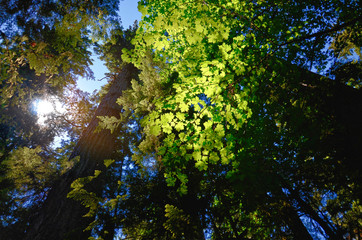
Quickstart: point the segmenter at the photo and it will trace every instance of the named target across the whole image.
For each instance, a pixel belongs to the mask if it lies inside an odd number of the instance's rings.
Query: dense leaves
[[[359,120],[354,118],[361,114],[361,93],[350,87],[337,83],[333,78],[344,84],[357,87],[359,83],[358,58],[349,63],[341,63],[338,59],[359,51],[359,40],[360,14],[355,11],[360,8],[357,2],[344,3],[315,1],[293,2],[174,1],[141,1],[139,8],[144,16],[134,40],[135,48],[133,52],[125,52],[124,59],[131,59],[148,77],[141,77],[141,83],[133,83],[133,89],[119,100],[122,105],[130,108],[135,118],[139,120],[144,136],[134,157],[144,161],[151,154],[162,170],[168,187],[177,191],[176,198],[189,199],[200,208],[190,210],[186,201],[178,206],[171,201],[165,204],[165,216],[169,218],[163,225],[175,238],[200,239],[198,231],[190,231],[193,236],[177,235],[177,225],[180,233],[187,234],[181,223],[185,221],[198,230],[209,229],[213,238],[279,238],[283,236],[307,239],[314,234],[335,238],[355,235],[356,231],[330,220],[343,213],[354,212],[360,200],[360,168],[357,144],[361,144]],[[350,206],[333,213],[327,210],[332,202],[349,198]],[[153,60],[146,69],[144,56],[149,56],[151,51]],[[334,61],[338,67],[330,75],[329,64]],[[341,74],[355,68],[350,80]],[[315,69],[327,77],[309,73],[307,69]],[[308,225],[308,221],[314,222],[315,228]],[[146,94],[147,89],[153,89],[152,93]],[[330,49],[325,47],[333,41]],[[173,212],[180,217],[175,220]],[[156,82],[150,80],[153,74]],[[349,197],[343,194],[350,191]]]
[[[126,80],[132,84],[116,101],[124,110],[105,116],[97,116],[99,123],[97,131],[111,132],[117,148],[103,155],[111,156],[100,169],[73,182],[68,197],[80,201],[88,210],[86,216],[95,219],[87,228],[92,234],[91,239],[112,239],[116,236],[129,239],[360,239],[362,229],[361,197],[362,193],[360,153],[362,131],[361,54],[361,7],[358,1],[297,1],[147,0],[139,1],[139,9],[143,16],[138,26],[125,30],[117,25],[115,16],[116,6],[110,1],[78,2],[18,3],[15,7],[4,4],[4,12],[17,21],[18,28],[14,33],[2,34],[3,66],[1,91],[3,109],[27,96],[22,90],[29,74],[37,74],[31,86],[47,84],[55,93],[65,86],[75,92],[69,103],[70,109],[94,109],[92,102],[99,101],[116,90],[111,88],[128,70],[130,62],[138,68],[139,76]],[[62,175],[66,158],[71,146],[66,147],[59,155],[42,158],[39,146],[46,146],[40,143],[17,145],[12,152],[6,149],[8,138],[4,138],[3,151],[9,155],[4,165],[7,178],[19,191],[28,192],[27,186],[44,193],[52,172]],[[75,74],[89,76],[88,29],[92,29],[96,40],[100,33],[108,35],[96,47],[96,51],[106,63],[111,81],[93,100],[69,86]],[[78,136],[88,120],[94,122],[90,115],[72,115],[74,119],[65,121],[73,125],[73,136]],[[46,159],[52,159],[52,167],[44,171]],[[20,167],[23,178],[14,178],[14,174]],[[2,20],[3,27],[11,28],[10,21]],[[79,172],[76,167],[86,166],[79,162],[70,174]],[[9,132],[16,128],[8,124],[3,130]],[[38,12],[38,16],[20,14],[32,11]],[[103,190],[91,192],[102,182]],[[107,106],[101,104],[99,111],[107,111]],[[80,100],[88,100],[87,104],[74,104]],[[39,94],[40,88],[34,87],[33,94]],[[106,29],[107,23],[115,23],[111,29]],[[90,28],[83,23],[92,19]],[[102,157],[82,161],[99,161]]]

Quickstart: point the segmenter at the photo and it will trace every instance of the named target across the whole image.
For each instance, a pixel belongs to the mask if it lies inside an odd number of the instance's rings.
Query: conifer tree
[[[361,167],[359,152],[362,130],[361,60],[361,5],[356,1],[285,1],[163,0],[148,0],[139,2],[139,9],[143,15],[139,28],[128,31],[115,27],[106,41],[96,49],[110,70],[111,83],[103,89],[100,103],[88,127],[84,130],[69,159],[78,159],[78,163],[52,186],[46,200],[29,225],[26,239],[113,239],[117,234],[124,238],[146,239],[316,239],[324,237],[330,239],[361,238]],[[34,53],[29,50],[29,67],[51,79],[57,79],[45,69],[40,70],[37,55],[43,51],[43,45],[36,43]],[[3,93],[20,82],[16,71],[10,67],[22,60],[6,57],[13,81],[6,82]],[[87,54],[79,54],[72,73],[81,73],[87,61]],[[79,6],[88,6],[86,13],[93,13],[97,7],[112,3],[95,1],[88,5],[82,2]],[[68,25],[75,16],[64,14],[64,20],[54,31]],[[30,150],[24,148],[18,154],[37,156],[37,148]],[[78,39],[83,50],[89,45],[73,34],[67,40]],[[19,38],[10,45],[18,50],[24,40]],[[53,57],[46,51],[45,66],[49,65]],[[60,56],[64,56],[59,45],[51,45]],[[4,46],[8,57],[13,48]],[[63,71],[52,70],[55,75],[64,75]],[[30,26],[25,32],[38,33]]]

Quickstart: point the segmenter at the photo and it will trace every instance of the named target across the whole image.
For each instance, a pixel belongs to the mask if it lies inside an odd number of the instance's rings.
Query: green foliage
[[[44,188],[49,179],[55,175],[55,166],[51,167],[50,163],[44,163],[42,157],[38,154],[41,152],[41,148],[39,147],[32,149],[25,147],[16,150],[12,152],[10,156],[4,163],[9,170],[7,173],[7,178],[11,179],[14,183],[16,188],[20,191],[25,192],[35,188]]]
[[[307,72],[306,68],[314,68],[323,73],[327,73],[328,61],[345,56],[353,48],[359,50],[359,5],[353,0],[346,5],[333,1],[327,4],[316,1],[295,2],[291,3],[260,1],[255,2],[225,1],[166,1],[141,1],[138,8],[144,15],[133,41],[134,49],[124,51],[123,60],[132,62],[141,70],[140,81],[132,83],[132,89],[126,92],[118,101],[126,110],[126,116],[131,116],[141,125],[142,137],[133,157],[134,161],[145,168],[148,157],[154,158],[160,166],[168,187],[176,199],[191,198],[195,204],[199,198],[208,203],[195,213],[201,220],[205,210],[218,218],[202,221],[211,224],[214,239],[250,237],[263,239],[299,236],[305,227],[293,209],[297,209],[318,223],[330,238],[340,236],[341,232],[354,234],[336,223],[331,230],[315,212],[319,211],[323,201],[314,202],[311,198],[318,192],[329,192],[339,195],[343,189],[349,189],[347,178],[354,183],[358,182],[358,172],[350,172],[343,147],[334,145],[344,128],[343,120],[339,120],[339,107],[333,103],[339,99],[336,89],[341,87],[329,79]],[[181,229],[176,227],[187,209],[185,203],[177,206],[170,201],[163,206],[169,206],[165,226],[174,234]],[[349,76],[340,81],[358,87],[359,72],[358,64],[339,68],[339,76],[351,69]],[[348,101],[356,117],[359,97]],[[324,50],[333,37],[333,52]],[[357,13],[353,19],[347,19],[348,13]],[[202,227],[194,220],[189,226]],[[348,200],[350,204],[357,199],[355,195]],[[279,219],[278,211],[286,212]],[[323,214],[337,215],[326,210]]]
[[[116,15],[118,1],[39,1],[1,1],[0,42],[0,174],[1,183],[0,205],[0,234],[2,238],[11,239],[24,239],[25,228],[29,225],[29,220],[37,207],[41,206],[48,192],[49,188],[60,175],[72,168],[74,162],[67,160],[74,146],[74,143],[62,143],[63,148],[56,149],[51,145],[55,136],[67,130],[72,140],[76,140],[85,124],[89,122],[86,115],[92,107],[89,103],[89,97],[75,93],[71,96],[63,92],[73,87],[77,77],[94,78],[89,66],[91,62],[91,54],[89,50],[94,41],[106,39],[111,29],[118,26],[119,19]],[[32,108],[33,101],[40,98],[45,99],[48,95],[57,97],[64,100],[72,110],[76,109],[81,111],[70,113],[78,116],[70,121],[67,116],[52,114],[49,118],[46,127],[37,125],[37,117]],[[78,106],[68,100],[81,97],[84,101],[78,101]]]
[[[117,128],[119,124],[119,119],[113,116],[110,117],[106,116],[98,116],[99,122],[99,128],[102,129],[108,129],[113,133],[116,128],[117,130]]]
[[[182,239],[185,234],[182,230],[184,228],[183,225],[187,225],[190,224],[189,216],[185,215],[183,211],[172,205],[167,204],[165,207],[165,215],[168,219],[164,224],[165,229],[171,232],[172,236],[172,239]]]
[[[19,3],[13,10],[5,4],[5,13],[14,19],[26,10],[35,9],[41,13],[36,21],[34,16],[18,17],[19,32],[2,36],[1,81],[2,111],[26,96],[26,84],[33,80],[35,94],[39,85],[48,84],[56,91],[71,83],[75,75],[92,76],[87,68],[90,62],[88,48],[102,34],[106,35],[104,44],[95,46],[111,72],[108,76],[113,82],[117,80],[125,63],[131,62],[140,70],[139,78],[131,80],[131,86],[116,102],[124,108],[119,117],[99,117],[99,129],[110,129],[119,147],[110,160],[103,162],[107,168],[101,178],[108,183],[101,196],[92,193],[91,187],[101,173],[75,180],[68,196],[81,202],[89,211],[87,215],[96,219],[86,230],[92,230],[94,239],[112,239],[117,229],[121,229],[125,238],[140,239],[203,239],[205,231],[213,239],[292,239],[324,236],[331,239],[357,238],[361,230],[361,176],[358,164],[362,130],[360,118],[362,96],[360,90],[361,7],[358,1],[281,1],[167,0],[157,1],[139,1],[139,10],[144,15],[139,25],[125,31],[116,24],[107,29],[115,21],[114,14],[116,9],[111,1],[83,1],[76,3],[65,1],[63,9],[58,2],[52,3],[55,11],[49,11],[50,5],[25,4],[22,11]],[[10,137],[1,142],[1,158],[8,158],[9,175],[19,188],[45,182],[44,158],[39,157],[40,148],[25,148],[20,144],[12,149],[7,149]],[[12,115],[8,113],[4,131],[19,137],[9,120]],[[70,168],[61,156],[56,169]],[[34,160],[31,164],[32,168],[27,168],[27,160],[31,155]],[[74,107],[87,110],[93,107],[87,105]],[[312,73],[306,69],[314,69],[325,77]],[[79,99],[90,99],[80,93]],[[103,97],[100,91],[95,102]],[[10,26],[10,20],[0,24]],[[93,35],[89,35],[88,29],[93,29]],[[106,92],[110,85],[101,90]],[[28,130],[29,136],[35,131]]]
[[[6,169],[6,173],[2,180],[2,181],[9,180],[14,186],[15,190],[20,194],[28,195],[32,190],[34,194],[38,194],[46,188],[61,175],[71,168],[77,162],[77,158],[75,158],[70,161],[68,160],[69,152],[67,154],[67,149],[74,147],[70,145],[67,145],[62,148],[57,148],[57,154],[48,153],[39,146],[33,149],[27,147],[23,147],[13,150],[9,155],[2,163],[2,167]]]
[[[76,76],[80,76],[92,78],[93,74],[89,68],[91,62],[90,53],[88,50],[92,42],[91,38],[99,40],[105,40],[109,34],[110,30],[117,27],[119,20],[116,16],[117,6],[117,1],[107,1],[97,2],[82,1],[75,3],[72,1],[56,1],[44,3],[37,1],[30,2],[26,1],[18,1],[13,4],[5,2],[1,3],[4,16],[3,21],[0,23],[2,27],[1,36],[1,67],[6,74],[1,77],[2,88],[1,86],[2,105],[6,103],[9,99],[15,95],[20,98],[24,95],[16,94],[23,87],[24,77],[17,70],[25,65],[35,72],[37,76],[42,76],[47,84],[62,89],[70,83],[74,83]]]
[[[34,214],[34,210],[43,203],[44,197],[51,186],[63,174],[71,168],[76,160],[70,161],[68,159],[70,154],[69,150],[73,149],[74,145],[70,144],[58,149],[54,152],[45,150],[39,146],[35,148],[19,147],[2,156],[2,163],[0,164],[1,174],[0,180],[1,190],[1,195],[0,216],[1,220],[0,231],[2,235],[12,239],[24,238],[24,231],[31,215]]]
[[[81,202],[86,208],[89,208],[89,212],[83,217],[90,217],[95,215],[93,214],[95,214],[102,199],[98,197],[95,193],[87,191],[84,187],[85,185],[89,183],[94,179],[98,177],[101,173],[101,171],[97,170],[96,170],[94,174],[94,176],[89,176],[77,179],[71,185],[72,190],[68,193],[67,197],[72,198],[76,200]]]

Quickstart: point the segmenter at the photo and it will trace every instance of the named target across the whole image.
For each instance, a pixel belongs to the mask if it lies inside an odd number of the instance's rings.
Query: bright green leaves
[[[204,26],[205,24],[203,23],[201,19],[196,19],[195,22],[195,31],[198,33],[204,34],[206,30]]]
[[[225,77],[225,66],[226,62],[221,58],[210,61],[205,61],[200,64],[200,70],[202,74],[202,76],[211,77],[212,75],[214,79],[207,79],[203,78],[199,79],[202,81],[205,80],[210,83],[214,82],[217,84],[215,81],[219,80],[224,77]]]
[[[275,115],[282,119],[294,114],[285,109],[289,104],[290,97],[297,99],[299,82],[288,91],[279,83],[293,82],[292,73],[287,81],[284,74],[291,71],[287,66],[277,69],[277,59],[286,59],[296,62],[309,46],[303,43],[298,47],[290,43],[304,36],[309,31],[302,31],[303,7],[305,3],[294,2],[298,7],[279,1],[272,4],[265,1],[227,1],[152,0],[141,2],[139,8],[144,16],[134,40],[135,51],[128,51],[125,60],[133,62],[141,71],[140,80],[132,82],[132,89],[125,92],[118,102],[125,108],[125,114],[139,122],[140,142],[134,150],[136,155],[131,159],[146,169],[147,159],[154,161],[157,168],[151,169],[166,185],[165,192],[172,197],[172,205],[166,205],[164,227],[176,239],[186,238],[179,229],[182,224],[188,225],[190,219],[177,199],[191,198],[193,204],[205,196],[207,203],[195,214],[214,213],[226,216],[225,220],[220,219],[219,230],[236,234],[222,239],[241,238],[267,239],[275,229],[258,231],[273,221],[274,212],[279,213],[280,187],[279,176],[300,177],[293,173],[294,163],[299,166],[297,149],[304,145],[288,133],[285,123],[276,128]],[[235,229],[231,226],[234,221],[240,226],[249,226]],[[254,210],[261,205],[262,214]],[[260,217],[266,212],[266,222]],[[286,182],[298,185],[298,181]],[[283,175],[285,170],[291,175]],[[313,12],[313,8],[304,12]],[[290,107],[295,108],[292,101]],[[250,205],[246,207],[241,202]]]
[[[132,93],[124,96],[133,96],[134,112],[140,112],[142,102],[146,102],[154,108],[143,111],[146,115],[141,121],[144,137],[138,148],[145,153],[150,153],[157,149],[156,154],[161,159],[166,172],[165,177],[169,186],[174,186],[178,183],[180,194],[185,192],[188,177],[183,175],[190,164],[199,171],[206,172],[218,165],[228,165],[235,160],[235,140],[229,132],[239,131],[252,112],[248,106],[248,96],[243,88],[246,81],[251,86],[256,78],[243,79],[241,76],[249,74],[251,65],[258,60],[247,49],[251,44],[255,46],[256,36],[251,32],[244,34],[240,29],[250,23],[241,21],[238,15],[226,19],[218,14],[225,11],[226,15],[235,10],[244,14],[249,13],[251,6],[239,3],[227,4],[221,3],[217,4],[194,1],[177,1],[170,0],[161,2],[151,1],[144,6],[140,3],[139,7],[143,14],[143,18],[134,41],[136,54],[128,53],[127,57],[137,66],[144,69],[144,61],[141,56],[152,49],[153,62],[162,63],[162,67],[152,78],[168,84],[162,85],[158,92],[148,97],[143,89],[148,85],[152,86],[147,78],[141,77],[141,83],[134,83]],[[178,74],[177,79],[170,77],[174,71]],[[122,105],[128,105],[126,100]]]
[[[114,116],[97,116],[97,117],[99,120],[98,125],[98,129],[107,129],[111,131],[111,133],[113,133],[115,129],[119,126],[120,122],[120,120]]]
[[[46,182],[57,173],[55,167],[45,164],[45,160],[40,156],[41,148],[37,147],[33,149],[25,147],[18,149],[14,150],[10,156],[3,164],[9,169],[6,177],[12,181],[15,185],[18,191],[29,191],[33,188],[40,188],[45,187]]]
[[[172,132],[172,128],[175,124],[175,122],[173,122],[174,116],[174,114],[172,113],[168,113],[161,115],[160,122],[161,125],[164,133],[168,134]]]
[[[99,206],[99,203],[102,202],[102,198],[98,197],[95,193],[87,191],[84,186],[89,183],[94,179],[98,177],[101,173],[101,171],[97,170],[95,170],[94,175],[77,179],[71,185],[72,190],[68,193],[67,197],[79,201],[87,208],[89,208],[89,212],[83,216],[87,217],[91,217],[95,215]]]
[[[107,168],[115,162],[115,160],[111,159],[106,159],[105,161],[104,159],[104,164]]]
[[[150,125],[149,132],[149,133],[155,136],[158,136],[161,132],[161,127],[158,125],[152,125],[151,127]]]
[[[140,2],[138,4],[138,11],[143,15],[141,16],[146,16],[148,14],[148,10],[147,7]]]
[[[26,91],[21,88],[29,84],[22,84],[24,79],[32,86],[37,83],[36,78],[40,78],[43,82],[33,88],[40,89],[49,85],[58,89],[63,89],[68,84],[74,84],[77,76],[92,78],[93,74],[89,67],[91,63],[91,54],[88,50],[91,46],[91,38],[104,41],[115,26],[119,26],[116,15],[117,1],[108,2],[68,1],[53,1],[41,4],[30,1],[18,1],[14,3],[4,2],[2,29],[2,33],[0,37],[1,49],[1,69],[10,68],[7,75],[0,78],[10,80],[7,93],[0,92],[2,102],[16,93],[18,98],[22,98]],[[24,71],[25,67],[30,69]]]
[[[239,112],[248,110],[246,106],[241,106],[246,102],[240,100],[241,104],[235,105],[242,108],[234,108],[229,105],[224,106],[220,103],[215,101],[208,104],[203,102],[204,106],[190,116],[190,109],[197,109],[193,107],[190,108],[187,114],[181,111],[176,111],[176,113],[169,112],[162,114],[149,114],[143,122],[145,128],[145,132],[157,136],[163,136],[162,147],[158,153],[159,156],[162,156],[163,162],[167,172],[172,171],[166,174],[168,185],[173,186],[177,180],[180,182],[180,193],[184,192],[186,184],[185,178],[181,178],[178,173],[176,179],[172,173],[174,171],[180,173],[180,169],[185,169],[189,161],[193,161],[195,168],[201,171],[207,171],[210,165],[222,164],[227,165],[234,159],[234,141],[226,132],[232,129],[237,130],[244,122],[248,116]],[[139,146],[143,148],[145,141]],[[203,101],[197,98],[199,103]],[[170,97],[168,102],[173,101]]]
[[[182,239],[185,234],[182,230],[183,229],[189,224],[190,220],[190,216],[183,211],[183,210],[176,207],[172,205],[166,204],[165,207],[165,216],[167,219],[165,223],[164,224],[165,229],[171,233],[172,239]]]
[[[228,27],[223,26],[225,25],[220,25],[219,27],[208,36],[208,42],[212,43],[216,43],[221,42],[224,40],[228,39],[230,28]]]

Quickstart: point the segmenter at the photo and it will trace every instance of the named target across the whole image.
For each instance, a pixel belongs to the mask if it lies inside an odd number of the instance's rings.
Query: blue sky
[[[104,73],[108,72],[107,68],[104,66],[103,62],[99,60],[97,56],[93,56],[93,64],[91,67],[92,71],[94,72],[95,80],[88,80],[80,78],[77,84],[80,89],[84,91],[90,92],[90,93],[99,88],[106,83],[106,80],[99,81],[104,77]],[[121,17],[122,24],[125,29],[134,23],[135,20],[140,21],[141,19],[141,13],[137,10],[138,0],[121,0],[119,7],[119,14]]]

